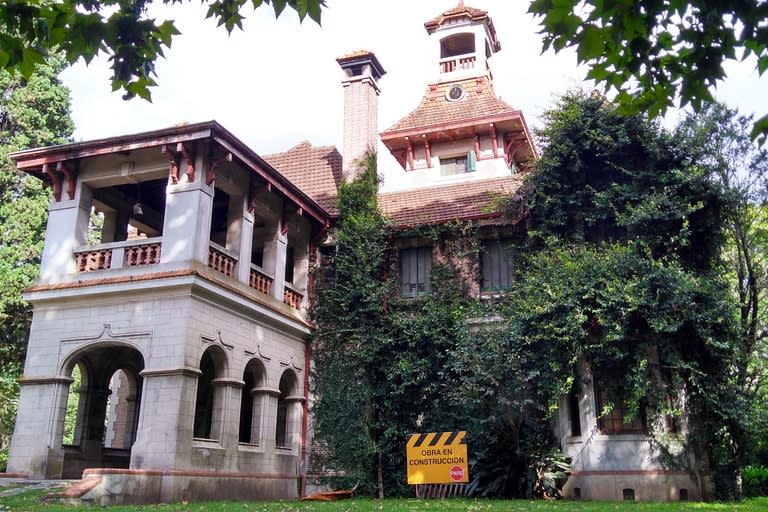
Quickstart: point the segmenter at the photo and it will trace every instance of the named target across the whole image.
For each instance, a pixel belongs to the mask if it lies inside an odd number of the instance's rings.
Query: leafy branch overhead
[[[62,51],[70,65],[82,58],[88,63],[101,52],[106,53],[111,61],[113,91],[123,90],[125,100],[137,96],[151,101],[150,87],[156,85],[155,63],[171,45],[173,37],[180,34],[171,20],[159,23],[148,17],[147,8],[151,2],[146,0],[16,0],[0,3],[0,69],[20,73],[26,78],[30,77],[35,67],[43,63],[49,53]],[[248,5],[258,8],[265,4],[271,5],[277,17],[288,7],[295,10],[302,21],[308,16],[319,24],[325,0],[202,0],[208,7],[206,17],[214,19],[230,33],[235,27],[242,29],[243,11]],[[187,0],[163,0],[164,4],[183,6]]]
[[[579,62],[589,65],[588,77],[618,93],[616,99],[627,112],[648,112],[652,117],[662,114],[678,100],[681,107],[691,104],[698,112],[704,102],[714,102],[711,89],[727,77],[722,64],[728,60],[755,59],[757,72],[761,75],[768,69],[768,1],[713,2],[706,0],[533,0],[528,11],[539,17],[544,37],[543,50],[576,47]],[[754,123],[751,135],[764,141],[768,131],[768,113]]]

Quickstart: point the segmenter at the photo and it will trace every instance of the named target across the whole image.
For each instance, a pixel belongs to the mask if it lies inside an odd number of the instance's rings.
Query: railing
[[[108,243],[78,248],[74,252],[76,267],[78,273],[156,264],[160,262],[162,237]]]
[[[229,254],[226,249],[212,242],[211,242],[209,247],[208,266],[220,272],[229,277],[233,277],[237,259],[234,255]]]
[[[269,295],[271,292],[273,278],[264,273],[260,268],[254,265],[251,265],[249,279],[249,286],[262,293]]]
[[[294,289],[290,288],[286,282],[283,297],[283,302],[288,305],[297,309],[300,309],[302,302],[303,298],[303,294]]]
[[[75,253],[76,267],[77,273],[103,270],[111,268],[112,253],[112,249],[95,249]]]
[[[123,267],[131,267],[152,264],[156,264],[160,262],[161,251],[162,243],[151,243],[149,244],[145,244],[132,246],[124,248],[124,254]]]
[[[476,64],[476,56],[473,54],[465,54],[465,55],[449,57],[440,60],[440,73],[450,73],[459,70],[470,70],[475,68]]]

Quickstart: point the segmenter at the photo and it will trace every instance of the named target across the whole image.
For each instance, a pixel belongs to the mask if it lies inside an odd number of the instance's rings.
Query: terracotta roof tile
[[[382,133],[382,138],[389,132],[407,129],[418,128],[423,128],[425,132],[429,130],[429,126],[458,121],[466,122],[475,119],[481,120],[484,116],[509,112],[516,112],[516,109],[497,97],[487,78],[483,78],[482,86],[479,93],[478,78],[468,79],[428,86],[420,105],[414,110]],[[446,92],[453,84],[460,84],[466,93],[461,101],[447,101]]]
[[[426,22],[425,25],[426,29],[434,28],[442,24],[446,19],[466,14],[473,20],[482,20],[488,16],[488,12],[481,9],[465,6],[461,0],[457,6],[446,11],[440,15]]]
[[[335,204],[338,186],[342,179],[342,156],[334,146],[313,147],[308,141],[304,141],[294,147],[284,152],[262,157],[279,172],[322,207],[325,211],[334,217],[338,213]]]
[[[449,185],[421,188],[412,190],[379,194],[379,204],[384,214],[398,226],[405,227],[462,220],[478,219],[499,216],[500,212],[494,208],[494,200],[501,195],[510,194],[520,189],[523,177],[519,174],[505,177],[466,181]]]

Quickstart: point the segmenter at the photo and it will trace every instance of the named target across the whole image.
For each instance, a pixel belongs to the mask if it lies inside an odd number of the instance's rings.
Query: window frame
[[[422,246],[423,247],[405,248],[401,248],[399,253],[400,273],[400,289],[401,297],[406,298],[412,298],[429,295],[431,290],[432,247]],[[410,268],[408,272],[405,271],[406,260],[410,260],[411,258],[415,258],[415,265],[409,264]],[[410,287],[406,293],[406,286]],[[412,275],[415,268],[415,276]]]
[[[490,293],[504,291],[511,289],[514,285],[515,263],[515,256],[512,239],[506,238],[491,239],[481,240],[480,255],[479,261],[480,265],[480,280],[479,284],[481,293]],[[488,286],[487,269],[491,268],[490,275],[491,284]],[[494,279],[494,270],[496,271]],[[502,262],[502,254],[504,257]]]

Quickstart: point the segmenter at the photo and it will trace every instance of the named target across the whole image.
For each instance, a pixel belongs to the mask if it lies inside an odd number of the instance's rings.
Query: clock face
[[[457,101],[461,100],[464,96],[464,92],[463,88],[459,85],[456,84],[449,87],[446,94],[446,98],[450,101]]]

